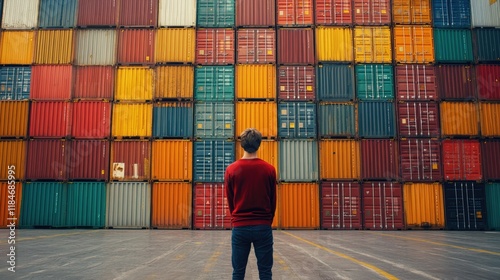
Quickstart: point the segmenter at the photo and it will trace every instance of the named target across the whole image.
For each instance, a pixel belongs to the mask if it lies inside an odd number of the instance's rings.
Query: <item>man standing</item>
[[[232,221],[232,253],[233,279],[244,279],[248,258],[252,242],[254,247],[260,279],[272,279],[273,253],[273,236],[271,227],[275,213],[276,205],[276,171],[273,166],[257,157],[257,151],[261,145],[262,136],[260,132],[253,128],[248,128],[241,135],[241,145],[244,150],[244,156],[227,167],[224,179],[226,194]]]

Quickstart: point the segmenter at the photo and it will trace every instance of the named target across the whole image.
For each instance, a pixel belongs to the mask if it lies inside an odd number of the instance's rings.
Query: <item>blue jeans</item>
[[[254,226],[233,227],[232,231],[232,252],[233,280],[238,279],[244,279],[248,258],[252,243],[253,243],[260,279],[272,279],[273,253],[273,235],[271,226],[265,225],[258,225]]]

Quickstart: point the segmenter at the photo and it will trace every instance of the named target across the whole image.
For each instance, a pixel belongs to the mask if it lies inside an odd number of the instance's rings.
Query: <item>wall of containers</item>
[[[22,227],[156,228],[173,229],[229,229],[231,225],[224,193],[223,176],[226,166],[243,155],[238,136],[247,126],[259,129],[264,137],[259,156],[277,167],[278,176],[278,208],[273,227],[287,229],[407,229],[500,230],[500,2],[493,0],[177,0],[4,0],[0,2],[1,19],[0,64],[0,225],[6,227],[8,215],[8,166],[16,165],[16,215]]]

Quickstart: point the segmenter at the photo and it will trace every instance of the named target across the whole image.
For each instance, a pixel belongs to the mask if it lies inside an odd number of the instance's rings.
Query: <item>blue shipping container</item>
[[[391,65],[373,64],[366,64],[362,65],[356,65],[355,71],[356,75],[356,92],[358,100],[390,100],[394,99],[394,79],[393,68]]]
[[[360,102],[358,105],[359,134],[359,136],[365,138],[390,138],[395,137],[396,130],[395,111],[393,102],[371,101],[367,101],[365,102]]]
[[[76,26],[76,16],[77,0],[40,0],[39,17],[39,28],[70,28]]]
[[[191,138],[193,135],[193,104],[185,102],[178,102],[174,103],[160,103],[154,104],[153,113],[153,137],[158,138]]]
[[[234,81],[235,71],[233,66],[204,66],[195,68],[195,87],[194,96],[195,100],[204,101],[230,101],[234,100],[235,92],[235,86]]]
[[[68,198],[67,200],[68,187],[66,183],[52,182],[36,182],[24,184],[22,190],[22,198],[20,218],[20,227],[24,228],[43,227],[67,227],[67,208]]]
[[[487,222],[484,184],[480,184],[473,182],[453,182],[444,184],[445,213],[446,225],[446,229],[465,230],[483,230],[487,229]]]
[[[356,133],[356,118],[355,105],[351,103],[347,103],[331,104],[325,103],[327,104],[319,104],[318,111],[318,117],[319,133],[321,138],[330,137],[354,137]]]
[[[31,66],[15,67],[5,66],[7,67],[0,67],[0,100],[25,100],[29,99],[30,95],[31,73]]]
[[[500,29],[496,28],[480,28],[474,29],[477,54],[477,58],[479,62],[500,62]]]
[[[463,29],[443,29],[435,28],[434,31],[435,57],[437,62],[459,63],[466,62],[473,62],[473,52],[471,30]]]
[[[103,182],[76,182],[68,184],[68,217],[67,225],[72,227],[104,228],[106,216],[106,184]]]
[[[208,139],[213,138],[234,138],[234,103],[226,102],[211,102],[201,103],[199,102],[195,104],[195,124],[194,133],[195,137]]]
[[[235,0],[197,0],[197,27],[233,27],[235,24]]]
[[[298,102],[284,102],[278,104],[278,136],[282,138],[316,138],[317,133],[316,124],[316,106],[314,103]]]
[[[470,0],[433,0],[432,3],[432,10],[434,27],[443,28],[470,28],[471,24],[471,5]]]
[[[334,64],[323,64],[316,67],[316,83],[317,97],[319,101],[349,101],[354,100],[354,92],[355,87],[354,82],[354,67],[350,65]]]
[[[205,141],[198,141],[194,142],[194,182],[224,182],[224,174],[227,167],[230,164],[235,161],[235,145],[233,141],[217,140],[209,140]]]

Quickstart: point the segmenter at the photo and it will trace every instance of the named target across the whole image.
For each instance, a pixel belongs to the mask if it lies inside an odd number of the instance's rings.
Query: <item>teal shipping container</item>
[[[356,116],[355,105],[352,103],[320,103],[318,106],[318,122],[320,138],[353,137],[356,135]]]
[[[71,28],[76,26],[76,16],[77,0],[40,0],[39,15],[38,19],[40,28]]]
[[[235,0],[197,0],[197,27],[234,27],[235,23]]]
[[[281,138],[316,138],[317,133],[316,124],[316,103],[296,102],[283,102],[278,104],[278,136]]]
[[[349,101],[354,100],[355,87],[354,78],[354,68],[352,65],[338,64],[321,64],[316,67],[316,81],[317,99],[320,101]]]
[[[396,128],[395,111],[393,102],[377,101],[365,101],[363,102],[359,102],[358,107],[359,135],[359,137],[366,138],[390,138],[395,137]]]
[[[193,103],[189,102],[173,102],[171,103],[155,103],[153,109],[153,138],[191,138],[193,135]]]
[[[356,93],[358,100],[390,100],[394,99],[394,79],[393,68],[391,65],[373,64],[367,64],[363,65],[356,65],[355,69],[356,79]]]
[[[440,0],[436,1],[432,1],[432,7],[433,23],[434,27],[441,28],[470,28],[471,24],[471,5],[470,0]]]
[[[471,30],[463,29],[447,29],[435,28],[434,31],[435,56],[436,62],[454,63],[469,62],[473,62],[473,52]]]
[[[308,140],[290,139],[288,140],[283,140],[279,142],[279,169],[280,181],[289,182],[312,182],[318,180],[318,141]]]
[[[29,99],[30,95],[30,90],[32,71],[30,66],[5,66],[0,68],[0,100],[25,100]]]
[[[488,228],[491,230],[500,230],[500,183],[489,183],[485,185],[486,201],[486,206],[488,215],[487,219],[488,223]]]
[[[67,213],[67,225],[71,227],[84,228],[104,228],[106,216],[106,186],[104,182],[74,182],[68,184],[68,188],[67,192],[68,196]]]
[[[195,121],[194,136],[197,138],[209,139],[214,138],[234,138],[234,121],[235,117],[234,112],[234,103],[228,102],[199,102],[195,104]]]
[[[228,165],[234,162],[235,158],[235,145],[234,141],[218,140],[207,140],[203,141],[194,141],[194,182],[224,182],[224,174]]]
[[[496,28],[480,28],[472,30],[475,37],[476,47],[476,57],[479,62],[500,62],[500,29]]]
[[[195,68],[195,83],[194,98],[198,101],[233,101],[235,96],[235,73],[234,66],[200,66]]]
[[[29,183],[30,182],[23,184],[22,193],[22,201],[21,205],[20,224],[19,224],[21,228],[33,228],[37,227],[50,228],[68,227],[67,220],[68,192],[68,188],[67,184],[58,182],[37,182]]]

